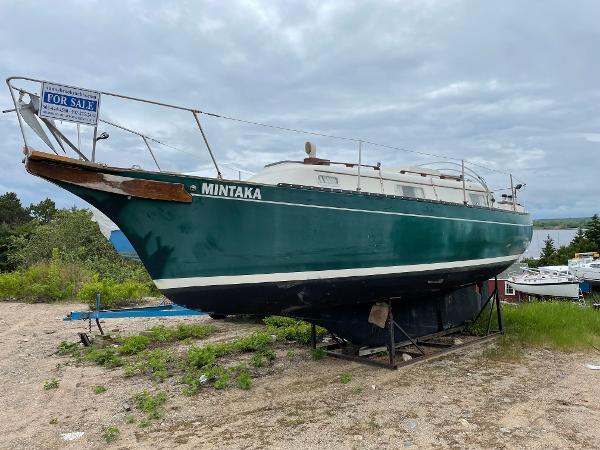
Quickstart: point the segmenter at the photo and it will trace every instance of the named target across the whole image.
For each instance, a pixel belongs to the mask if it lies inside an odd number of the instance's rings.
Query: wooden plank
[[[26,162],[26,168],[29,173],[51,180],[64,182],[92,189],[140,198],[191,203],[193,198],[185,189],[183,184],[133,178],[112,173],[106,173],[102,171],[103,167],[97,164],[73,160],[65,157],[45,154],[41,157],[32,153]],[[89,165],[96,166],[90,169]]]

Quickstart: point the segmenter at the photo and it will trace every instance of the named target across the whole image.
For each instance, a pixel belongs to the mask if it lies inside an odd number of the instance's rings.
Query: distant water
[[[537,258],[539,257],[544,246],[544,241],[548,235],[553,239],[555,248],[569,244],[577,232],[577,229],[547,230],[538,230],[534,229],[531,244],[524,253],[524,257],[531,258]]]

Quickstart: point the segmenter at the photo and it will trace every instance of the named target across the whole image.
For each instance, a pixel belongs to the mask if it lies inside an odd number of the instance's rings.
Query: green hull
[[[95,206],[119,226],[131,243],[160,290],[174,302],[191,308],[222,314],[285,314],[317,321],[325,319],[348,334],[353,323],[366,323],[369,305],[377,301],[393,299],[401,315],[412,321],[415,334],[424,334],[434,327],[443,328],[459,324],[472,316],[480,298],[471,288],[468,292],[460,288],[482,282],[499,273],[515,261],[528,246],[532,233],[531,217],[527,214],[489,208],[365,193],[286,185],[277,186],[101,167],[63,158],[36,155],[27,165],[28,170],[57,184]],[[465,291],[471,306],[451,293]]]

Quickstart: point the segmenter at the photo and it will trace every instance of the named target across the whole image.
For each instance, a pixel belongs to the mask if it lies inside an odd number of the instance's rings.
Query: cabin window
[[[484,195],[475,193],[469,193],[470,201],[471,199],[471,204],[478,206],[486,206],[485,197]]]
[[[417,198],[425,198],[424,191],[423,187],[406,186],[402,185],[396,185],[396,194],[401,196]]]
[[[515,295],[515,291],[506,281],[505,284],[505,295],[507,295],[511,296]]]
[[[334,186],[338,186],[339,182],[337,177],[329,175],[319,175],[318,178],[319,183],[323,185]]]

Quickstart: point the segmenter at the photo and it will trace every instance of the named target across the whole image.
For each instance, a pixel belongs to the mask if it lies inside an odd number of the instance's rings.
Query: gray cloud
[[[42,8],[35,2],[3,1],[0,10],[0,74],[22,74],[68,84],[154,99],[279,125],[355,137],[454,158],[464,158],[497,170],[509,171],[528,183],[522,197],[536,217],[586,216],[599,211],[597,173],[600,144],[600,61],[595,57],[600,36],[600,4],[593,1],[480,2],[475,0],[378,2],[310,1],[297,2],[217,1],[163,3],[134,1],[55,2]],[[163,111],[103,97],[102,113],[107,119],[141,130],[186,152],[153,145],[165,169],[214,173],[190,113]],[[302,158],[304,136],[206,117],[201,118],[220,162],[253,171],[274,160]],[[80,204],[77,199],[47,183],[26,175],[20,162],[22,145],[14,114],[0,116],[0,163],[4,169],[0,189],[17,191],[28,203],[51,195],[60,205]],[[99,144],[99,154],[104,163],[153,165],[141,139],[106,126],[112,138]],[[367,145],[364,160],[392,166],[429,162],[431,158]],[[321,155],[339,160],[356,160],[355,144],[311,136]],[[507,187],[508,177],[481,169],[492,187]],[[0,91],[1,107],[11,106],[6,89]]]

